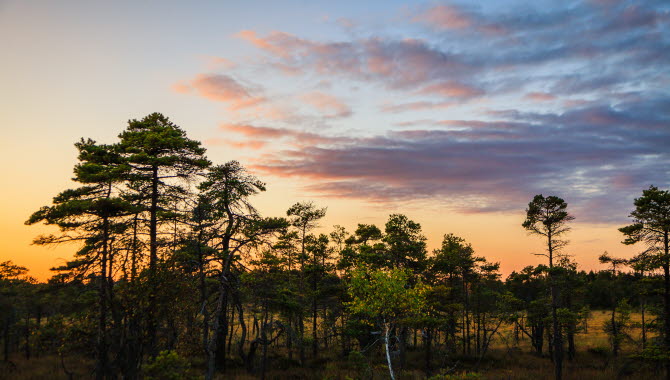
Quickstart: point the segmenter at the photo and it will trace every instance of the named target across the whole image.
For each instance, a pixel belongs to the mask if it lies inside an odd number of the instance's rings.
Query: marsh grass
[[[523,336],[517,344],[513,338],[513,328],[507,325],[496,337],[488,354],[483,360],[463,357],[448,357],[438,350],[434,352],[432,365],[435,369],[430,374],[432,380],[481,379],[508,379],[535,380],[552,379],[553,367],[547,352],[542,357],[532,353],[529,341]],[[624,341],[619,358],[612,357],[609,340],[602,327],[610,317],[609,311],[592,311],[589,318],[587,332],[579,332],[576,337],[577,353],[574,359],[565,361],[565,379],[584,380],[635,379],[658,379],[660,369],[629,358],[630,354],[638,350],[641,332],[639,328],[630,328],[629,333],[632,339]],[[318,360],[308,360],[305,367],[299,367],[295,361],[289,361],[285,352],[280,347],[273,347],[269,350],[267,379],[331,379],[388,379],[388,371],[384,363],[381,347],[369,350],[366,354],[341,358],[338,348],[323,352]],[[47,355],[26,360],[17,354],[12,359],[12,363],[0,363],[0,379],[60,380],[69,378],[63,369],[60,359],[57,355]],[[424,379],[429,377],[424,368],[424,351],[420,347],[408,353],[408,367],[398,374],[398,380]],[[68,356],[65,360],[65,367],[74,374],[73,379],[85,379],[92,378],[93,361],[84,357]],[[230,361],[231,369],[224,374],[219,374],[215,379],[259,379],[259,373],[250,374],[236,361]],[[204,373],[204,362],[197,357],[189,358],[194,373]],[[631,315],[633,322],[640,322],[640,315],[635,313]],[[439,368],[450,368],[448,372],[440,372]]]

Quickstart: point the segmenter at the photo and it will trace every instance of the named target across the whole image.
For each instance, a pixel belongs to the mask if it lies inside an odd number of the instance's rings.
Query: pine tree
[[[560,250],[568,243],[560,238],[570,230],[565,224],[575,218],[567,212],[567,203],[561,198],[554,196],[545,197],[540,194],[535,196],[528,206],[526,218],[522,226],[531,233],[545,237],[547,241],[547,255],[549,265],[553,334],[553,355],[556,380],[560,380],[562,376],[563,354],[562,334],[558,318],[559,298],[559,291],[555,261]]]
[[[176,201],[188,194],[187,181],[211,164],[205,157],[205,149],[200,146],[200,142],[188,138],[183,130],[160,113],[153,113],[139,120],[130,120],[126,130],[120,134],[119,151],[130,168],[127,178],[133,185],[143,212],[148,214],[149,228],[149,262],[147,278],[149,288],[148,305],[146,310],[148,343],[148,354],[153,357],[157,354],[157,340],[156,298],[158,289],[157,272],[160,223],[174,217]]]
[[[75,174],[74,181],[83,185],[77,188],[63,191],[53,199],[53,205],[44,207],[32,214],[26,224],[34,224],[40,222],[60,227],[61,235],[40,236],[34,242],[41,245],[74,242],[84,243],[76,254],[76,260],[69,262],[66,269],[79,276],[90,271],[99,272],[98,321],[96,360],[96,378],[101,379],[110,375],[108,355],[109,343],[107,318],[112,300],[112,279],[113,237],[122,234],[127,227],[121,218],[133,212],[133,207],[119,195],[114,186],[123,181],[129,169],[125,161],[116,151],[115,147],[106,145],[97,145],[94,140],[82,140],[75,145],[79,151],[79,161],[74,170]]]

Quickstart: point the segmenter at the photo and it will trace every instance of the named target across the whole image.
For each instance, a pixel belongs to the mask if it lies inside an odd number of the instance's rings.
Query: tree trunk
[[[646,343],[647,339],[646,332],[645,311],[645,304],[646,300],[643,299],[641,305],[641,318],[642,338],[642,348],[645,349],[646,347]]]
[[[227,354],[230,355],[232,348],[232,342],[235,331],[234,323],[235,317],[235,308],[231,308],[231,313],[229,326],[230,334],[228,335],[227,350]]]
[[[400,369],[404,369],[406,367],[407,349],[408,331],[407,327],[402,327],[400,330],[399,353],[399,357],[400,361],[399,366]]]
[[[96,373],[96,379],[101,380],[107,376],[108,364],[107,329],[107,290],[108,286],[107,279],[108,243],[109,222],[107,217],[103,217],[103,235],[102,242],[101,265],[99,284],[98,305],[99,310],[97,338]]]
[[[551,287],[552,299],[552,311],[553,337],[553,354],[555,370],[555,380],[561,380],[562,378],[563,349],[562,335],[557,313],[558,305],[558,289],[553,283]]]
[[[31,356],[30,341],[30,318],[28,313],[25,318],[25,335],[24,333],[25,343],[24,349],[25,357],[28,361],[29,360]]]
[[[614,304],[611,315],[612,337],[612,344],[613,356],[616,357],[618,356],[619,347],[618,334],[616,323],[615,315],[616,311],[616,304]]]
[[[244,353],[244,345],[246,340],[247,330],[246,324],[244,318],[243,308],[241,303],[237,295],[235,298],[235,302],[238,312],[237,311],[239,326],[240,324],[240,340],[238,344],[238,354],[242,360],[242,361],[246,363],[247,358]]]
[[[555,379],[560,380],[562,379],[563,350],[562,335],[557,313],[559,298],[558,287],[557,289],[553,261],[553,253],[554,253],[552,237],[552,232],[550,229],[547,234],[548,242],[549,261],[551,288],[551,300],[553,336],[553,352]]]
[[[157,282],[157,253],[158,249],[157,234],[158,189],[159,178],[158,177],[158,167],[154,166],[152,169],[151,194],[149,236],[150,234],[150,250],[148,278],[149,284],[149,296],[148,309],[146,310],[147,318],[148,352],[150,357],[155,357],[157,354],[157,328],[156,311],[157,303],[156,298],[158,285]]]
[[[312,345],[312,353],[314,358],[316,358],[318,353],[318,347],[317,320],[317,304],[316,295],[314,295],[312,308],[313,306],[313,310],[312,333],[313,338]],[[314,291],[316,294],[316,283],[314,287]]]
[[[663,262],[664,276],[664,343],[666,352],[670,350],[670,245],[668,231],[665,231],[664,236],[664,258]],[[666,366],[666,380],[670,380],[670,359],[666,359],[665,368]]]
[[[289,361],[293,361],[293,332],[294,330],[293,315],[289,316],[288,321],[289,331],[286,336],[286,343],[288,354]]]
[[[214,334],[214,338],[217,342],[215,353],[216,369],[222,371],[226,371],[226,348],[228,333],[228,296],[226,291],[221,311],[214,317],[219,319],[219,327]]]
[[[464,316],[465,320],[464,337],[464,354],[470,355],[471,351],[470,330],[469,295],[465,278],[465,274],[463,274],[463,284],[462,282],[465,303],[464,304]]]
[[[207,348],[207,365],[206,380],[210,380],[213,378],[217,365],[216,354],[218,350],[219,338],[221,332],[223,328],[221,325],[222,321],[221,314],[224,312],[227,301],[226,277],[222,268],[219,283],[219,294],[217,298],[216,306],[214,314],[214,322],[212,330],[212,336],[209,340]]]
[[[389,341],[390,337],[390,329],[391,331],[390,324],[386,323],[384,324],[385,330],[385,352],[391,380],[395,380],[395,375],[393,370],[391,358],[390,353]]]
[[[9,362],[10,336],[10,319],[11,318],[7,317],[4,322],[3,331],[3,358],[5,362]]]
[[[428,327],[425,331],[424,341],[425,351],[425,367],[426,377],[430,377],[432,372],[431,367],[431,354],[432,346],[431,348],[432,338],[432,329]]]
[[[261,334],[261,338],[263,346],[262,350],[261,373],[261,380],[265,380],[265,376],[267,363],[267,355],[268,347],[269,343],[267,335],[268,317],[268,309],[267,302],[265,302],[264,309],[264,314]]]
[[[575,342],[574,335],[575,337],[576,322],[574,322],[571,319],[568,324],[567,329],[568,350],[568,358],[571,362],[574,358],[576,353]],[[572,295],[568,292],[566,299],[566,307],[571,310],[572,308]]]

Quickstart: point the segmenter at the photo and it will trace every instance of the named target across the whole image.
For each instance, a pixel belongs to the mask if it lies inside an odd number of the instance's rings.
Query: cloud
[[[221,74],[200,74],[189,81],[182,81],[173,85],[173,90],[179,93],[186,93],[195,92],[200,96],[210,100],[227,103],[230,110],[236,110],[257,105],[265,101],[265,97],[254,95],[257,91],[243,85],[230,76]]]
[[[453,6],[447,5],[437,5],[428,9],[424,12],[414,17],[412,21],[425,23],[439,29],[462,29],[471,27],[474,23],[474,21],[470,16],[465,14],[459,9]]]
[[[348,75],[361,80],[377,80],[387,83],[389,87],[398,88],[414,87],[442,77],[448,74],[462,74],[471,70],[467,62],[460,61],[460,57],[432,48],[424,41],[416,39],[390,40],[376,37],[348,42],[318,42],[305,39],[284,32],[273,32],[265,37],[260,37],[251,31],[245,31],[239,36],[257,47],[271,54],[268,64],[284,71],[291,70],[299,72],[314,71],[321,75]]]
[[[597,198],[600,205],[629,203],[632,195],[650,183],[668,184],[670,157],[666,147],[670,139],[670,131],[667,127],[670,116],[667,110],[650,115],[639,109],[640,103],[632,102],[620,105],[618,110],[605,106],[596,106],[562,114],[548,113],[507,113],[507,120],[446,120],[433,122],[450,129],[414,129],[392,132],[372,137],[337,141],[327,139],[325,144],[318,143],[315,137],[313,145],[266,155],[255,163],[254,169],[281,177],[299,177],[309,181],[308,190],[332,196],[358,198],[378,202],[391,202],[425,199],[451,203],[465,212],[495,212],[522,208],[535,193],[555,194],[569,199],[582,221],[604,221],[621,220],[625,215],[610,215],[608,208],[589,209]],[[656,101],[655,107],[662,107],[668,99]]]
[[[556,96],[552,94],[543,92],[530,92],[530,93],[525,94],[524,99],[533,101],[538,102],[542,102],[551,101],[556,99]]]
[[[439,31],[455,31],[472,30],[488,34],[499,34],[507,32],[503,26],[488,22],[480,15],[474,11],[465,9],[454,5],[444,4],[438,4],[421,11],[412,18],[412,22],[423,24]]]
[[[266,52],[264,65],[300,75],[315,74],[322,77],[343,76],[364,82],[380,83],[389,89],[461,98],[510,92],[541,81],[552,95],[610,91],[658,74],[670,61],[670,43],[666,30],[670,29],[670,13],[658,4],[652,3],[615,6],[605,11],[599,6],[587,3],[578,3],[574,6],[549,6],[541,11],[530,7],[511,7],[495,12],[448,4],[441,4],[415,11],[409,20],[431,26],[436,31],[435,35],[395,37],[379,35],[334,41],[319,41],[277,31],[261,36],[249,29],[237,35]],[[456,38],[444,31],[477,31]]]
[[[351,116],[352,112],[349,107],[334,96],[321,92],[315,92],[317,91],[305,94],[300,97],[304,102],[321,112],[327,117],[339,118]]]
[[[273,40],[283,40],[283,37],[290,37],[289,35],[284,33],[278,32],[273,33],[270,37],[266,38],[261,38],[257,36],[256,32],[249,30],[242,30],[236,34],[237,37],[247,41],[251,43],[257,47],[261,49],[267,50],[276,54],[280,56],[287,57],[287,51],[281,47],[281,43],[274,43]]]
[[[258,150],[263,148],[268,144],[264,141],[257,140],[241,141],[236,141],[227,139],[219,138],[210,138],[203,141],[206,146],[229,146],[240,149],[247,149]]]
[[[172,85],[172,90],[178,93],[183,94],[187,94],[191,92],[192,88],[186,83],[182,82],[178,82]]]
[[[483,95],[485,93],[483,90],[473,86],[453,81],[445,81],[429,85],[418,91],[419,94],[428,95],[436,95],[449,98],[460,98],[465,99]]]
[[[236,63],[226,58],[213,56],[208,56],[210,57],[206,57],[207,65],[210,70],[221,69],[229,70],[233,69],[237,67]]]
[[[332,137],[310,132],[299,131],[287,128],[283,128],[260,126],[256,126],[249,124],[221,124],[220,130],[229,132],[233,132],[244,136],[253,141],[283,140],[288,141],[295,146],[301,147],[309,145],[322,144],[328,144],[352,141],[352,139],[343,137]]]
[[[383,104],[379,107],[382,112],[393,113],[397,113],[409,111],[420,111],[424,110],[445,109],[452,107],[456,104],[452,102],[443,102],[421,101],[416,101],[414,102],[403,103],[393,104]]]
[[[463,5],[447,2],[411,7],[401,15],[374,14],[377,20],[395,19],[393,30],[379,28],[368,21],[350,20],[338,37],[325,38],[275,31],[266,34],[244,29],[235,36],[256,48],[245,66],[228,67],[224,74],[202,74],[172,86],[176,92],[196,94],[246,112],[243,119],[222,125],[226,145],[263,150],[255,162],[255,168],[271,175],[300,179],[316,194],[367,199],[372,202],[403,202],[416,199],[447,203],[462,212],[490,212],[523,209],[534,193],[555,194],[567,199],[583,221],[613,221],[612,209],[629,203],[647,184],[668,185],[670,133],[670,12],[662,1],[637,2],[604,0],[545,4],[540,7],[520,3],[502,7]],[[244,77],[264,85],[263,89],[249,84]]]

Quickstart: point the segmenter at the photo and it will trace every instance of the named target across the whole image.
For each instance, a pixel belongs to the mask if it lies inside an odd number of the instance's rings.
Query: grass
[[[609,338],[602,328],[610,316],[609,311],[592,311],[588,321],[588,331],[576,335],[577,354],[573,361],[565,360],[564,379],[587,380],[657,378],[659,374],[657,369],[628,358],[629,354],[638,350],[641,332],[639,328],[630,329],[629,335],[634,339],[623,342],[621,355],[617,358],[610,357]],[[496,337],[486,358],[480,362],[469,358],[448,358],[438,351],[434,353],[433,367],[450,367],[449,377],[438,377],[438,379],[459,379],[458,373],[473,372],[479,373],[481,379],[522,379],[532,380],[549,379],[553,377],[553,367],[550,359],[531,353],[529,340],[524,337],[517,345],[513,345],[513,330],[508,326]],[[303,369],[288,361],[277,348],[271,347],[269,354],[268,379],[388,379],[388,373],[381,349],[369,351],[366,355],[351,359],[344,359],[338,356],[339,349],[322,352],[323,357],[309,362]],[[26,360],[16,353],[11,364],[0,362],[0,379],[51,379],[56,380],[69,378],[64,371],[58,355],[47,355]],[[423,351],[420,349],[408,352],[407,368],[397,373],[398,380],[425,379]],[[74,379],[92,378],[93,361],[81,357],[69,356],[65,358],[65,367],[74,374]],[[260,374],[250,374],[238,366],[223,374],[218,375],[217,379],[258,379]],[[202,358],[192,358],[193,372],[200,374],[205,373]],[[632,320],[639,322],[640,314],[631,314]],[[432,375],[439,375],[436,370]]]

